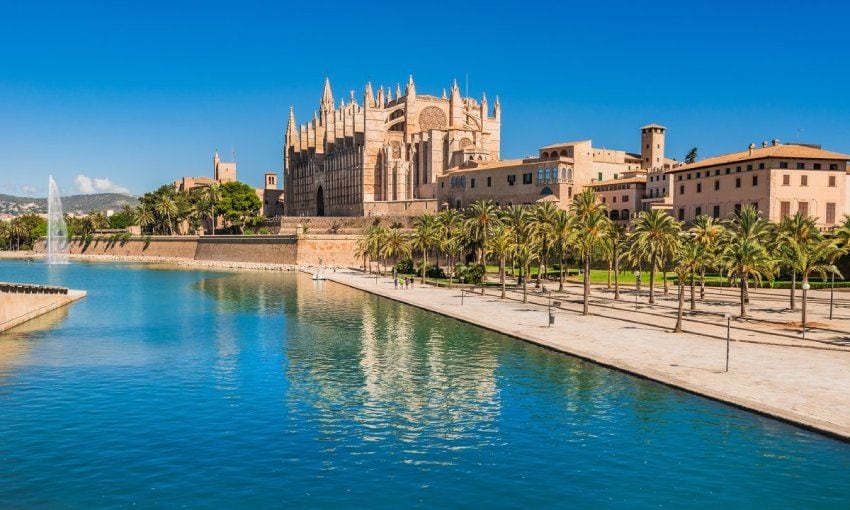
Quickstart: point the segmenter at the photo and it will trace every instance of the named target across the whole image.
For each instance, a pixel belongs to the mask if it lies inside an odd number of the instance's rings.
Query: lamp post
[[[727,328],[726,351],[726,355],[725,372],[728,372],[729,366],[730,349],[731,329],[731,314],[727,313],[724,316],[727,322]]]
[[[634,274],[636,284],[635,303],[635,310],[638,310],[638,302],[640,291],[640,286],[641,282],[640,277],[640,271],[636,270],[633,274]]]
[[[463,305],[464,297],[464,289],[463,285],[465,282],[465,277],[461,276],[460,280],[461,282],[461,289],[460,287],[461,295],[461,305]]]
[[[834,293],[835,273],[837,272],[837,268],[834,264],[829,266],[829,269],[831,273],[830,299],[829,310],[829,320],[833,320],[833,311]]]
[[[803,293],[802,314],[802,335],[804,341],[806,334],[807,314],[807,292],[810,288],[810,284],[806,281],[802,286]]]

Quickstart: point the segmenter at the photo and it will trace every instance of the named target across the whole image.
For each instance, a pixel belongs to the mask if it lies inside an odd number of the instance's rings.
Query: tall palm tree
[[[790,301],[789,306],[791,310],[796,310],[797,262],[794,258],[801,253],[805,253],[809,245],[820,242],[823,238],[812,217],[798,213],[784,218],[772,229],[773,233],[774,250],[782,255],[780,264],[790,269],[791,273]]]
[[[704,301],[705,295],[705,291],[706,269],[717,266],[717,258],[719,253],[720,245],[725,235],[725,229],[721,223],[711,216],[701,215],[696,217],[690,230],[691,240],[700,247],[703,257],[702,263],[699,269],[700,299]]]
[[[523,275],[529,275],[530,267],[539,257],[539,253],[531,243],[523,243],[521,244],[515,244],[512,252],[517,264],[519,264]],[[527,303],[527,277],[523,277],[523,303]]]
[[[173,219],[178,213],[178,208],[176,202],[170,197],[166,195],[162,195],[158,199],[154,206],[154,208],[160,216],[164,217],[168,230],[169,235],[173,235]]]
[[[574,213],[576,250],[583,261],[584,274],[583,315],[589,315],[590,280],[591,264],[594,255],[600,248],[610,234],[610,221],[604,208],[598,207],[587,211],[580,215]]]
[[[666,266],[667,258],[674,253],[679,241],[679,234],[682,226],[669,214],[661,210],[653,209],[640,212],[637,218],[633,220],[633,227],[631,235],[631,248],[637,252],[633,257],[643,259],[649,264],[650,274],[649,304],[655,304],[655,276],[658,269]]]
[[[617,300],[621,299],[619,281],[620,263],[626,244],[628,231],[625,225],[617,223],[611,222],[607,242],[607,250],[611,266],[613,267],[614,281],[614,299]]]
[[[17,218],[13,220],[12,219],[9,229],[10,236],[15,238],[16,244],[16,250],[20,250],[21,240],[29,234],[28,228],[24,222]]]
[[[217,204],[221,201],[222,197],[221,189],[219,184],[214,183],[201,189],[200,194],[200,199],[205,205],[205,212],[211,223],[211,235],[215,236],[216,222],[217,216],[216,212]]]
[[[719,257],[731,279],[738,279],[740,287],[740,317],[747,317],[748,290],[749,278],[752,277],[757,284],[774,273],[777,260],[768,253],[765,243],[768,232],[768,223],[759,217],[758,210],[753,206],[744,206],[739,210],[728,224],[729,237]]]
[[[850,252],[850,215],[845,215],[843,223],[833,234],[833,240],[834,244],[845,252]]]
[[[548,256],[551,249],[552,239],[551,230],[554,222],[560,210],[554,202],[541,202],[534,205],[530,214],[530,225],[539,241],[540,250],[540,254],[538,258],[538,273],[537,280],[540,281],[541,277],[546,277],[549,267],[548,260]]]
[[[462,214],[455,209],[444,209],[436,215],[436,222],[441,239],[438,244],[439,251],[446,255],[446,260],[449,271],[449,287],[451,287],[454,274],[454,269],[455,257],[462,249],[465,243],[463,235],[464,218]]]
[[[382,248],[382,256],[386,258],[392,259],[393,265],[395,265],[400,257],[409,257],[411,253],[411,249],[410,242],[407,235],[398,228],[390,228],[387,232]]]
[[[480,200],[471,204],[468,211],[467,226],[470,237],[475,240],[478,249],[477,251],[478,255],[477,259],[479,264],[486,264],[485,249],[490,229],[498,222],[498,209],[492,200]]]
[[[154,224],[155,220],[155,216],[149,207],[143,204],[137,208],[136,213],[136,217],[140,227],[145,228]]]
[[[820,275],[823,280],[827,281],[827,275],[831,270],[832,263],[841,255],[842,251],[833,243],[827,240],[822,240],[816,243],[792,244],[793,256],[790,258],[793,270],[799,272],[804,286],[808,284],[810,276],[814,273]],[[806,318],[807,300],[803,298],[802,311],[802,322],[806,324]],[[836,272],[840,277],[840,273]]]
[[[701,253],[701,246],[692,240],[694,239],[683,238],[674,255],[673,262],[673,270],[677,278],[678,295],[677,318],[674,332],[678,333],[682,332],[682,324],[683,320],[685,285],[687,280],[690,280],[691,293],[690,291],[691,310],[695,310],[695,295],[694,286],[695,276],[699,268],[699,261]]]
[[[499,218],[499,222],[508,228],[514,240],[514,244],[517,245],[530,242],[532,234],[530,224],[530,215],[527,208],[516,204],[501,212]],[[512,273],[515,260],[512,253],[511,260]],[[521,266],[520,267],[520,276],[526,277]]]
[[[435,247],[439,241],[440,237],[440,231],[435,216],[430,214],[423,214],[417,221],[412,241],[413,247],[419,250],[422,257],[421,281],[424,285],[426,276],[428,251]]]
[[[505,299],[506,295],[506,286],[505,282],[506,276],[506,264],[508,257],[512,254],[515,247],[513,234],[511,232],[509,227],[502,225],[498,225],[493,231],[489,239],[487,248],[488,254],[495,256],[499,263],[499,274],[501,290],[501,299]]]
[[[566,261],[572,247],[572,243],[574,234],[572,217],[568,211],[559,209],[549,227],[549,231],[553,245],[559,258],[559,292],[563,291],[566,269]]]

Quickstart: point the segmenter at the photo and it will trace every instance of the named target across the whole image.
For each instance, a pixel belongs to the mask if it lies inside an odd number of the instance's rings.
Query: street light
[[[802,286],[803,293],[802,316],[802,334],[803,340],[805,340],[807,319],[807,291],[811,288],[809,283],[805,282]]]
[[[641,282],[640,277],[640,271],[636,270],[635,270],[633,274],[634,274],[636,284],[635,305],[635,310],[639,309],[638,308],[638,300],[640,292],[640,286]]]
[[[834,264],[829,266],[829,270],[831,273],[830,301],[829,310],[829,320],[833,320],[833,311],[834,293],[835,273],[837,272],[837,268]]]
[[[727,322],[726,357],[725,372],[728,372],[729,366],[730,349],[731,327],[731,314],[727,313],[723,315],[725,316]]]
[[[464,289],[463,285],[465,282],[465,277],[461,276],[460,280],[461,282],[461,289],[460,287],[461,295],[461,305],[463,305],[464,297]]]

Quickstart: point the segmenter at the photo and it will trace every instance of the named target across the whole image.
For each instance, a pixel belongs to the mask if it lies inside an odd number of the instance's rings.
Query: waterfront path
[[[389,277],[377,277],[352,270],[338,270],[327,275],[330,280],[444,315],[692,392],[844,438],[850,438],[850,351],[837,346],[830,348],[799,348],[806,345],[799,341],[775,335],[770,330],[739,332],[733,329],[729,372],[725,372],[726,344],[724,339],[693,333],[671,334],[672,323],[669,318],[661,318],[647,313],[599,308],[596,315],[582,316],[573,308],[555,310],[555,324],[549,328],[545,297],[535,296],[532,303],[498,299],[498,295],[464,292],[463,305],[459,288],[449,289],[415,284],[413,289],[396,289]],[[601,315],[617,315],[613,319]],[[717,334],[725,336],[725,328]]]

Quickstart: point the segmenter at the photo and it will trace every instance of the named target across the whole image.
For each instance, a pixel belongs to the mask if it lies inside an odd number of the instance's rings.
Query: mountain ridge
[[[87,195],[83,194],[70,195],[61,198],[64,212],[70,214],[85,214],[92,210],[101,211],[113,210],[117,212],[125,205],[138,206],[138,197],[129,194],[113,193],[96,193]],[[19,216],[27,214],[47,214],[47,198],[24,197],[6,194],[0,194],[0,214]]]

